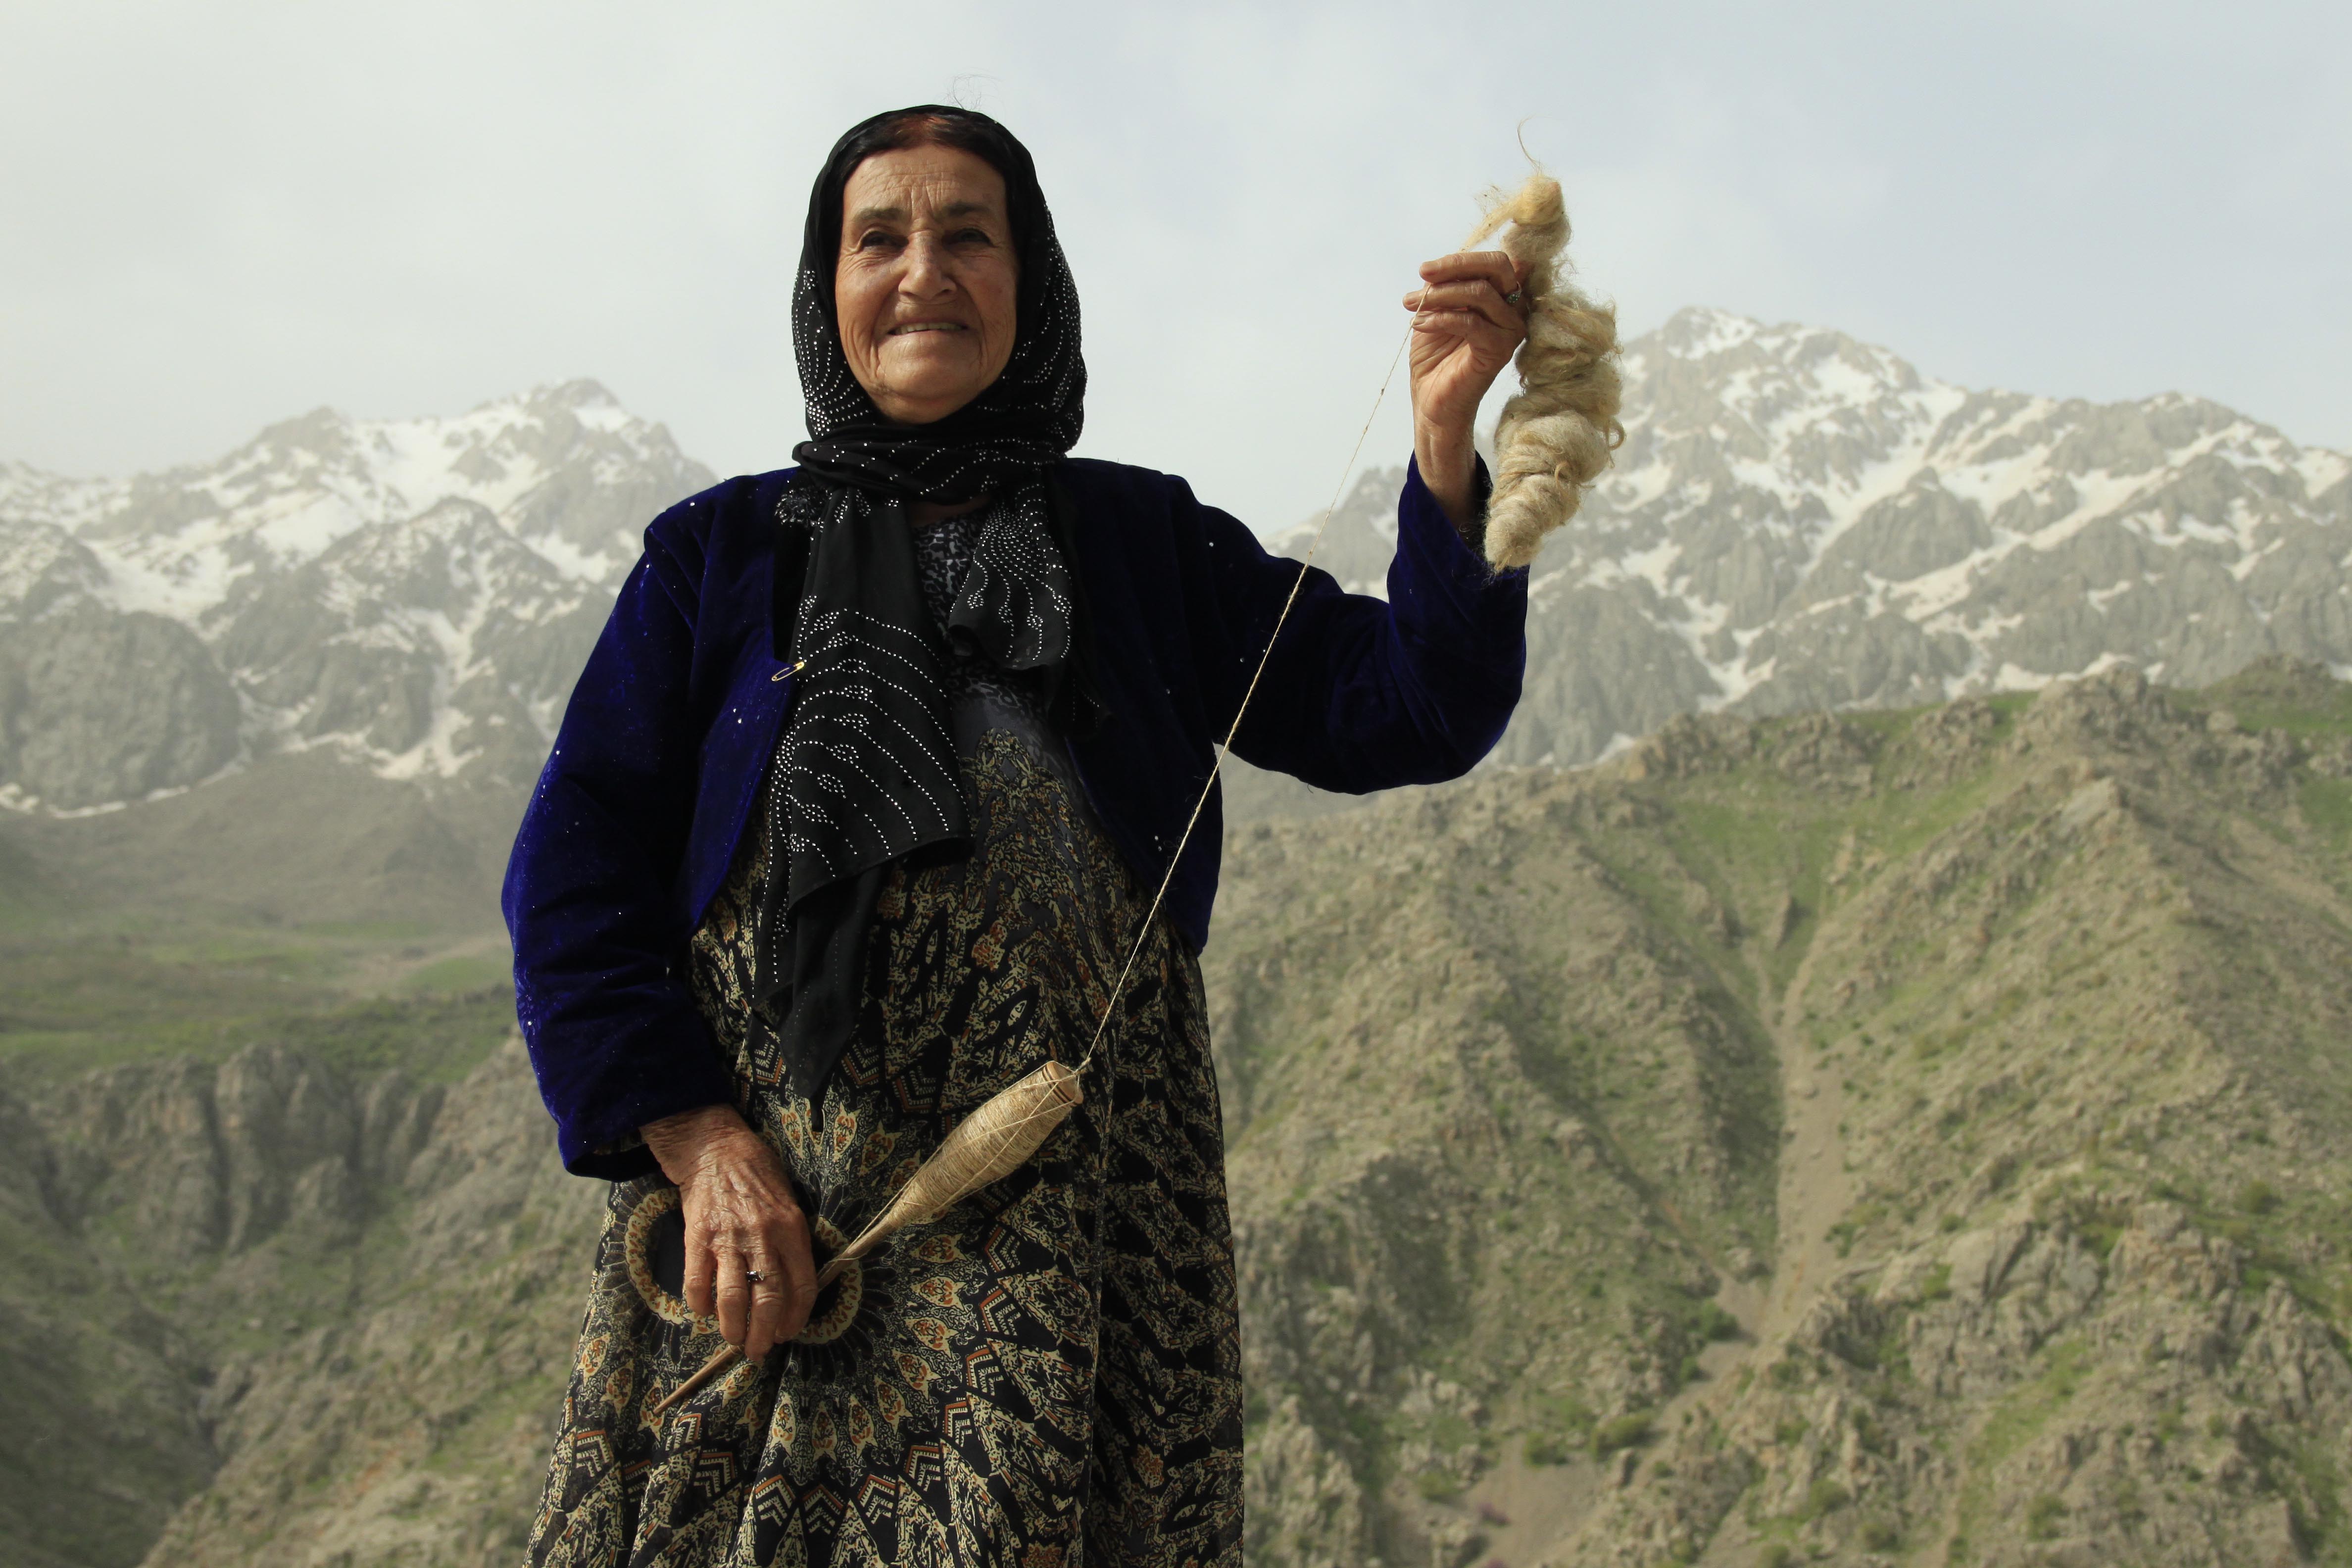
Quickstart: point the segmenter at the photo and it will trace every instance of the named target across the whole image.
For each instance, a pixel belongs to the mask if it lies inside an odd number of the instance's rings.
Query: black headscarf
[[[1079,437],[1085,381],[1076,295],[1027,150],[994,121],[967,110],[924,105],[877,116],[850,130],[835,146],[813,190],[793,301],[794,343],[811,438],[793,450],[801,470],[779,508],[783,558],[803,562],[797,604],[777,607],[793,629],[787,655],[800,665],[793,707],[777,754],[767,833],[771,861],[755,946],[758,1005],[782,1016],[783,1057],[797,1089],[814,1098],[851,1035],[859,1002],[865,941],[882,879],[892,862],[968,848],[969,837],[941,679],[953,642],[1009,669],[1042,669],[1059,698],[1076,635],[1076,591],[1060,539],[1066,524],[1049,472]],[[846,182],[864,159],[899,143],[899,125],[929,119],[937,140],[976,153],[1003,174],[1019,267],[1016,337],[1004,372],[966,406],[928,426],[888,423],[853,375],[841,345],[834,289]],[[909,500],[950,502],[995,495],[942,637],[920,596],[906,511]]]

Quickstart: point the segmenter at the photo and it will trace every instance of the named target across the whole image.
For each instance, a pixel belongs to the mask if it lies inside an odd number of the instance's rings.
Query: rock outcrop
[[[215,1066],[178,1059],[117,1068],[36,1096],[0,1099],[0,1156],[13,1163],[0,1228],[21,1267],[0,1288],[0,1384],[8,1390],[10,1454],[0,1492],[15,1560],[59,1566],[137,1563],[509,1563],[519,1551],[569,1349],[600,1194],[552,1165],[544,1119],[518,1043],[446,1091],[392,1074],[359,1081],[294,1052],[257,1045]]]
[[[2293,443],[2274,429],[2210,401],[2174,394],[2116,405],[1960,388],[1934,380],[1887,350],[1829,331],[1693,308],[1625,346],[1625,444],[1570,528],[1555,536],[1533,568],[1527,693],[1502,751],[1510,763],[1585,763],[1656,731],[1678,715],[1727,710],[1754,717],[1844,708],[1899,708],[2042,685],[2126,662],[2178,687],[2210,684],[2273,654],[2352,668],[2352,458]],[[1318,560],[1351,587],[1378,588],[1389,565],[1401,470],[1367,475],[1335,515]],[[1303,550],[1306,529],[1283,539]]]
[[[72,481],[0,462],[0,806],[57,813],[121,804],[204,783],[236,764],[320,748],[386,779],[465,782],[520,795],[537,773],[561,708],[653,515],[716,478],[679,453],[665,428],[630,416],[595,383],[576,382],[494,402],[456,418],[358,422],[327,409],[278,424],[215,463],[126,480]]]
[[[240,753],[239,707],[234,686],[202,640],[179,622],[147,613],[120,613],[87,598],[76,598],[28,622],[0,625],[0,781],[61,811],[126,802],[202,783],[233,763]]]

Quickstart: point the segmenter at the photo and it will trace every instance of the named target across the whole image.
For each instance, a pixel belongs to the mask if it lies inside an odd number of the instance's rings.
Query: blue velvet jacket
[[[687,941],[722,881],[753,808],[794,684],[772,643],[775,506],[792,470],[730,479],[659,515],[580,679],[522,822],[505,879],[503,904],[513,944],[519,1016],[567,1167],[582,1174],[625,1180],[653,1167],[633,1133],[648,1121],[733,1098],[730,1069],[688,993],[683,961]],[[1102,825],[1144,888],[1160,879],[1297,571],[1172,476],[1103,461],[1067,460],[1057,473],[1077,515],[1075,563],[1092,629],[1094,676],[1108,718],[1071,745],[1075,764]],[[1234,744],[1238,756],[1327,789],[1353,793],[1460,776],[1493,748],[1517,699],[1524,665],[1525,573],[1493,574],[1464,542],[1413,469],[1403,490],[1388,600],[1345,594],[1326,573],[1309,573]],[[1220,805],[1212,798],[1168,891],[1167,914],[1195,950],[1206,942],[1222,840]]]

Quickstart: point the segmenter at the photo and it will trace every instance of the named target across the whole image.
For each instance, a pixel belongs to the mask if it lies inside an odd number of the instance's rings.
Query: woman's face
[[[842,348],[856,379],[886,419],[914,425],[931,423],[962,407],[998,378],[1009,360],[1016,332],[1018,273],[1003,177],[986,161],[960,148],[927,145],[873,154],[855,168],[845,186],[842,240],[834,285]]]

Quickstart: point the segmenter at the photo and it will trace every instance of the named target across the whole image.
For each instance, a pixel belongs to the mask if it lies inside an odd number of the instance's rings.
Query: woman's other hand
[[[815,1301],[815,1274],[807,1224],[786,1173],[772,1149],[729,1106],[709,1106],[647,1123],[641,1132],[664,1172],[680,1190],[685,1233],[684,1298],[690,1310],[705,1319],[715,1313],[722,1336],[753,1362],[800,1333]]]
[[[1518,292],[1523,280],[1510,258],[1501,251],[1462,252],[1424,263],[1419,269],[1424,286],[1404,295],[1403,305],[1415,312],[1411,350],[1415,455],[1422,479],[1455,524],[1466,533],[1475,519],[1474,425],[1482,399],[1527,335],[1527,310],[1506,297]]]

